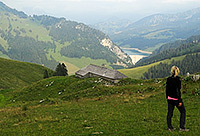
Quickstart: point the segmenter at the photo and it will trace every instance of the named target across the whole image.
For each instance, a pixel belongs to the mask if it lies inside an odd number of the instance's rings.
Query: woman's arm
[[[181,92],[181,80],[179,78],[178,80],[177,93],[179,104],[181,103],[182,103]],[[183,104],[181,104],[181,105],[182,105]]]
[[[169,90],[168,79],[167,77],[166,86],[166,98],[168,98]]]

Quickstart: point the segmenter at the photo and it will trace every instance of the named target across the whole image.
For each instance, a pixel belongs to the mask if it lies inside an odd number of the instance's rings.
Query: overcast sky
[[[89,24],[97,23],[102,21],[113,17],[117,17],[120,19],[127,19],[135,21],[143,17],[154,14],[161,13],[175,13],[185,11],[199,7],[200,7],[200,0],[0,0],[10,7],[24,12],[29,15],[33,15],[34,14],[39,15],[44,14],[59,17],[64,17],[68,19]]]

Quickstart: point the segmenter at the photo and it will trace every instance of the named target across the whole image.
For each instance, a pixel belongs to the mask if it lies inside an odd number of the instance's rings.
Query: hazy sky
[[[54,16],[59,17],[64,17],[68,19],[89,24],[100,22],[106,19],[114,17],[118,17],[120,19],[124,19],[137,20],[141,18],[152,14],[161,13],[175,13],[184,11],[200,7],[200,0],[0,0],[10,7],[24,12],[29,15],[33,15],[34,14],[38,15],[45,14]]]

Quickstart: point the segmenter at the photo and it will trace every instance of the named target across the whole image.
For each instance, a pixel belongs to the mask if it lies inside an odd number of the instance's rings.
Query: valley
[[[143,18],[135,22],[113,18],[104,22],[91,26],[64,18],[60,18],[46,15],[28,15],[23,12],[9,7],[0,1],[0,136],[27,136],[31,135],[36,136],[96,136],[100,135],[111,136],[168,136],[172,135],[177,136],[196,136],[200,135],[200,114],[199,110],[200,100],[200,79],[194,80],[194,75],[199,78],[200,72],[200,28],[199,24],[200,16],[200,8],[180,13],[170,14],[155,14]],[[172,132],[167,129],[166,117],[167,113],[166,86],[166,79],[170,74],[170,68],[175,65],[180,68],[181,88],[182,96],[187,113],[186,116],[186,128],[190,128],[190,132],[179,132],[179,119],[180,115],[178,109],[174,110],[173,119],[173,124],[176,130]],[[84,67],[91,64],[98,66],[88,67],[88,72]],[[78,76],[76,72],[81,69]],[[99,75],[99,71],[103,76]]]

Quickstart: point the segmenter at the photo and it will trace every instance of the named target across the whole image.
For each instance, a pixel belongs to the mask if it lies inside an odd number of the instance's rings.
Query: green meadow
[[[23,87],[31,84],[32,83],[37,81],[43,79],[44,71],[44,70],[48,70],[51,74],[53,71],[40,65],[29,63],[12,60],[1,58],[0,59],[0,89],[14,89]]]
[[[141,80],[129,79],[122,80],[116,84],[97,78],[79,79],[73,76],[69,77],[53,77],[48,79],[44,79],[22,89],[10,90],[2,90],[0,94],[0,100],[1,104],[0,113],[0,131],[2,136],[29,135],[37,136],[40,135],[79,136],[77,135],[85,136],[100,135],[133,136],[133,135],[140,136],[146,135],[149,136],[158,136],[162,135],[167,136],[171,135],[176,136],[195,136],[200,135],[199,124],[200,120],[199,118],[200,114],[199,110],[200,100],[200,81],[194,82],[189,78],[182,77],[182,95],[187,112],[186,123],[186,127],[191,130],[188,132],[178,132],[179,122],[179,113],[177,109],[174,110],[173,123],[174,127],[178,129],[172,132],[168,132],[166,123],[167,105],[165,97],[165,85],[166,79]]]

